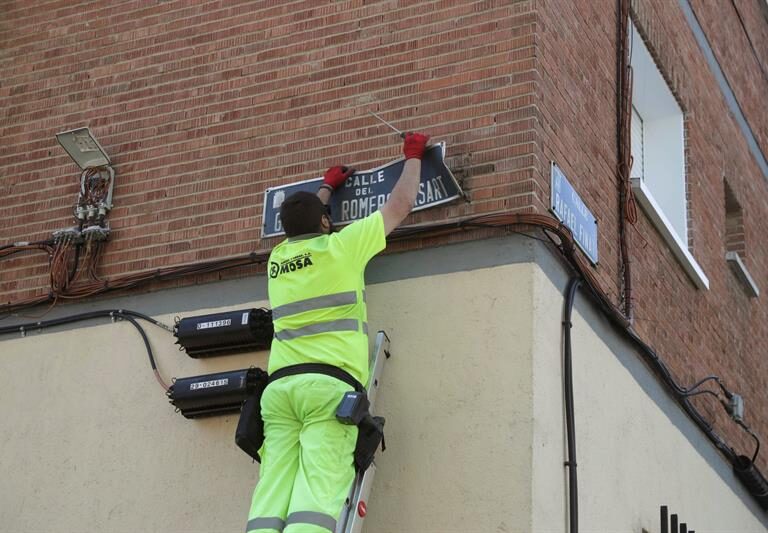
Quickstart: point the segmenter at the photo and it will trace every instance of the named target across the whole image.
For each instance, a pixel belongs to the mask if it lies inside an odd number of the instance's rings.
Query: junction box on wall
[[[270,347],[274,332],[271,309],[255,308],[196,316],[178,320],[174,328],[174,334],[177,338],[177,344],[191,357],[195,358],[216,356],[245,351],[266,349]]]
[[[56,134],[57,140],[79,167],[82,169],[77,201],[74,211],[74,216],[78,223],[77,227],[56,231],[53,236],[57,242],[64,240],[78,244],[84,242],[107,240],[110,230],[105,218],[113,206],[112,200],[113,196],[115,172],[111,165],[111,160],[87,126]]]
[[[170,387],[167,394],[171,403],[187,418],[194,418],[239,412],[243,403],[253,392],[255,386],[261,378],[266,375],[264,371],[258,368],[236,370],[176,379]]]

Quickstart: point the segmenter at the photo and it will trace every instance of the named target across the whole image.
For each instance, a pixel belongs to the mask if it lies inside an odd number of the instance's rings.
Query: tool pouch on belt
[[[260,369],[252,396],[244,403],[236,431],[235,439],[238,446],[260,464],[260,458],[258,451],[264,442],[264,426],[261,414],[260,402],[263,391],[270,382],[291,375],[309,373],[318,373],[331,376],[350,384],[356,391],[364,393],[364,388],[357,381],[342,370],[329,365],[310,363],[296,365],[281,369],[269,376]],[[367,412],[367,406],[364,417],[357,423],[358,431],[358,436],[354,453],[354,464],[357,472],[363,472],[371,465],[376,451],[381,443],[382,451],[385,449],[383,428],[386,420],[382,417],[372,416]]]
[[[254,369],[257,371],[252,394],[243,404],[235,435],[236,444],[246,453],[256,461],[260,463],[260,458],[258,451],[262,446],[264,439],[264,426],[261,414],[261,408],[260,403],[262,395],[269,382],[267,373],[260,369]]]
[[[376,451],[381,443],[383,452],[385,448],[383,428],[386,420],[382,417],[367,415],[362,419],[358,425],[358,436],[354,456],[354,461],[355,467],[358,472],[363,472],[372,464]]]

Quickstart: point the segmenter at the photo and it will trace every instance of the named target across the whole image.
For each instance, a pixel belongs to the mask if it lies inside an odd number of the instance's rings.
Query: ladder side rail
[[[389,356],[389,339],[384,331],[378,331],[375,344],[371,357],[369,359],[369,378],[366,386],[367,396],[370,403],[370,408],[372,413],[375,406],[375,402],[380,382],[381,375],[383,371],[384,364]]]
[[[361,533],[365,516],[361,516],[357,511],[360,503],[368,502],[370,495],[376,470],[375,461],[364,473],[360,482],[356,484],[349,515],[348,522],[344,533]]]
[[[358,506],[361,501],[366,502],[370,494],[376,467],[374,462],[363,474],[357,472],[338,521],[335,533],[360,533],[364,517],[360,517],[358,513]],[[370,410],[372,415],[385,361],[390,356],[389,349],[390,340],[384,331],[379,331],[372,351],[369,357],[369,379],[365,386],[370,404]]]

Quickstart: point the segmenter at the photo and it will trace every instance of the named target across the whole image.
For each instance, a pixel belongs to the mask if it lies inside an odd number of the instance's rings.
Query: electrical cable
[[[70,234],[66,234],[56,243],[51,260],[49,277],[51,290],[54,295],[62,294],[66,293],[69,286],[70,274],[69,264],[72,258],[74,251],[73,243],[75,238]]]
[[[17,315],[22,318],[33,319],[37,319],[41,318],[46,315],[54,308],[58,301],[58,297],[54,296],[51,303],[43,312],[38,315]],[[4,319],[8,317],[7,316],[2,318]]]
[[[668,368],[658,356],[659,355],[637,335],[631,327],[621,329],[627,336],[641,348],[641,353],[652,370],[667,388],[673,397],[688,415],[700,428],[720,452],[732,463],[736,460],[738,456],[734,450],[724,442],[720,436],[712,430],[711,424],[707,422],[685,396],[688,390],[677,384]],[[609,319],[615,320],[612,314],[607,314]]]
[[[753,465],[755,461],[759,452],[760,446],[760,441],[756,434],[741,420],[736,420],[736,423],[740,426],[752,436],[756,443],[756,447],[751,460],[751,462]]]
[[[18,247],[30,246],[47,245],[52,245],[55,241],[52,239],[44,239],[46,240],[35,241],[31,242],[25,241],[10,243],[0,246],[0,251],[11,248]]]
[[[96,241],[94,244],[94,249],[92,258],[91,262],[88,266],[88,272],[90,277],[94,280],[100,282],[102,281],[98,275],[96,271],[103,249],[103,241]]]
[[[706,389],[704,390],[686,393],[683,396],[687,398],[695,396],[704,394],[708,394],[713,396],[719,400],[722,400],[720,396],[716,392]]]
[[[695,391],[699,386],[708,381],[715,381],[723,392],[727,399],[731,399],[734,396],[732,392],[728,390],[718,376],[711,375],[704,378],[689,388],[687,393],[683,394],[686,398],[702,394],[709,394],[718,399],[735,423],[740,426],[752,436],[756,443],[756,448],[750,463],[754,464],[760,448],[760,442],[759,438],[742,420],[738,418],[732,413],[732,409],[727,402],[722,399],[716,392],[709,390]]]
[[[54,243],[53,239],[48,241],[26,242],[14,243],[0,246],[0,259],[4,259],[13,255],[27,251],[34,251],[41,250],[50,254]]]
[[[616,174],[618,179],[619,201],[619,216],[618,225],[621,281],[622,285],[622,304],[623,313],[630,321],[633,314],[631,263],[629,252],[629,233],[625,224],[635,225],[637,221],[637,208],[631,183],[632,151],[631,132],[632,110],[632,86],[633,80],[631,62],[631,32],[629,26],[630,0],[617,0],[617,51],[616,74],[617,84],[616,88],[617,162]]]
[[[11,247],[8,252],[0,253],[0,258],[5,258],[13,256],[13,255],[27,251],[38,250],[48,251],[49,250],[42,248],[24,247]]]
[[[0,336],[15,333],[22,333],[29,331],[48,328],[71,323],[81,321],[104,317],[111,317],[114,315],[122,315],[134,317],[151,323],[170,332],[174,332],[171,327],[147,315],[129,310],[115,309],[92,311],[58,318],[40,322],[31,323],[0,327]]]
[[[569,283],[564,304],[563,324],[563,382],[566,419],[567,448],[568,458],[565,464],[568,468],[569,480],[569,528],[571,533],[578,533],[578,486],[577,482],[574,408],[573,391],[571,331],[572,327],[572,311],[576,293],[583,281],[578,277],[573,277]]]
[[[714,375],[710,375],[702,379],[696,383],[692,386],[685,389],[683,390],[690,391],[688,392],[693,391],[697,389],[698,387],[707,382],[712,380],[716,381],[720,384],[721,382],[719,377]],[[722,387],[722,383],[720,386]]]
[[[79,261],[81,250],[81,244],[77,243],[75,249],[75,253],[74,258],[72,262],[72,267],[69,272],[68,279],[68,284],[72,283],[77,273]]]
[[[152,369],[156,379],[163,389],[167,392],[169,391],[169,386],[164,381],[160,375],[155,362],[149,340],[144,330],[133,317],[123,314],[119,314],[118,316],[125,320],[129,321],[138,331],[144,342]]]
[[[25,334],[30,331],[40,330],[72,323],[106,317],[125,320],[131,323],[137,330],[141,336],[146,348],[151,367],[159,384],[167,391],[169,387],[161,377],[157,368],[149,340],[144,330],[136,319],[141,319],[172,333],[174,329],[148,316],[134,311],[118,309],[111,309],[82,313],[45,321],[41,321],[11,326],[0,327],[0,336],[15,333]]]
[[[269,251],[259,251],[242,256],[164,268],[152,271],[128,275],[117,278],[80,283],[76,287],[68,288],[67,293],[56,293],[52,291],[42,296],[28,298],[0,306],[0,313],[12,314],[24,309],[51,302],[55,296],[66,299],[76,299],[112,291],[136,287],[152,281],[166,281],[185,277],[191,275],[198,275],[217,272],[244,266],[265,264],[269,255]]]

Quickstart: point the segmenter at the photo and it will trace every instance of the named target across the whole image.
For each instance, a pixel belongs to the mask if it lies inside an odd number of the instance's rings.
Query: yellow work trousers
[[[261,459],[260,478],[253,495],[246,533],[323,533],[334,532],[343,505],[354,478],[353,455],[357,437],[357,427],[342,424],[336,420],[335,413],[344,393],[352,389],[348,384],[329,376],[318,374],[299,374],[273,381],[264,391],[261,402],[265,440],[260,452]]]

